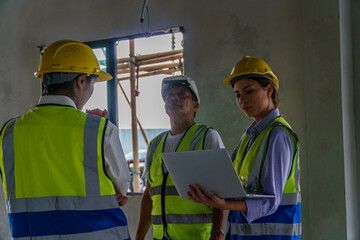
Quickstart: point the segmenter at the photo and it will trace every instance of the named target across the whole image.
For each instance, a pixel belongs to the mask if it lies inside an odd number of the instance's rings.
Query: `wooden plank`
[[[160,70],[148,73],[142,74],[139,75],[139,79],[140,78],[156,75],[165,74],[171,74],[178,71],[182,72],[180,71],[182,70],[175,68],[174,69],[162,70]],[[124,77],[118,78],[118,81],[122,81],[129,80],[129,76]]]
[[[158,65],[148,66],[140,66],[139,69],[140,72],[144,71],[149,72],[163,69],[167,68],[178,67],[182,67],[182,63],[180,62],[174,62],[176,63],[171,63]],[[118,69],[118,74],[123,74],[128,73],[130,72],[129,68],[124,68],[126,69]]]
[[[139,55],[135,57],[135,60],[138,61],[146,60],[156,58],[172,55],[179,54],[179,53],[183,53],[183,49],[179,49],[181,50],[175,50],[163,52],[153,53],[154,54]],[[127,62],[129,61],[129,57],[125,57],[123,58],[116,59],[118,64]]]

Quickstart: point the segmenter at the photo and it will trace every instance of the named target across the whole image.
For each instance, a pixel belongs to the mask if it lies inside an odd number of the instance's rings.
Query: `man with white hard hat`
[[[225,212],[219,209],[211,208],[204,205],[195,203],[190,200],[180,198],[168,172],[163,163],[160,154],[164,152],[187,151],[195,150],[224,148],[221,138],[217,131],[207,126],[195,123],[194,119],[200,103],[199,93],[194,80],[187,76],[184,75],[180,76],[174,76],[163,79],[162,84],[162,96],[165,103],[165,110],[170,119],[171,130],[163,132],[153,139],[149,145],[147,154],[146,165],[147,185],[141,202],[140,217],[136,237],[137,240],[143,240],[151,224],[152,224],[154,232],[153,239],[194,240],[223,239],[224,235],[223,228]]]

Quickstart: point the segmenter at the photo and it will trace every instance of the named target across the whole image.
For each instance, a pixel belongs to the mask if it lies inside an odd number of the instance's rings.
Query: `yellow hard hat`
[[[224,84],[229,85],[229,86],[233,85],[234,81],[238,80],[242,78],[260,77],[264,77],[269,79],[273,82],[277,89],[279,88],[279,82],[277,78],[269,66],[266,62],[259,58],[248,56],[244,56],[241,60],[237,62],[232,71],[230,76],[224,80]]]
[[[44,53],[41,58],[39,66],[38,71],[34,73],[35,77],[39,78],[43,78],[45,73],[83,73],[89,76],[92,74],[98,75],[97,81],[107,81],[112,79],[112,76],[108,73],[100,70],[100,67],[97,59],[92,49],[87,45],[83,43],[75,41],[69,40],[61,40],[55,42],[46,48]]]

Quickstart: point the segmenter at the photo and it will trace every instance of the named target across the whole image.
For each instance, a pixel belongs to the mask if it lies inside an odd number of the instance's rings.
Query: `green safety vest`
[[[152,209],[151,216],[154,232],[153,238],[162,240],[164,236],[171,239],[202,240],[209,239],[212,226],[212,208],[204,205],[196,203],[188,199],[181,199],[169,174],[164,172],[163,167],[163,163],[160,155],[163,151],[166,138],[169,131],[161,134],[152,140],[149,147],[148,160],[152,160],[150,166],[148,179],[151,185],[150,190],[150,194],[152,201]],[[203,150],[206,132],[210,128],[203,125],[193,124],[186,132],[179,144],[176,151],[180,151]]]
[[[281,236],[281,239],[292,240],[298,239],[301,234],[301,204],[300,181],[299,152],[299,146],[297,136],[288,123],[282,117],[277,117],[259,134],[246,154],[245,153],[251,137],[247,134],[242,137],[236,157],[233,163],[242,184],[248,193],[258,193],[262,188],[260,182],[262,169],[266,155],[269,135],[274,128],[279,127],[283,129],[288,135],[292,142],[294,151],[291,171],[284,188],[281,202],[277,210],[272,214],[255,221],[249,225],[240,212],[231,211],[229,215],[229,239],[239,239],[235,236],[245,236],[249,239],[258,239],[259,235],[266,239],[276,239]]]
[[[45,240],[64,235],[72,239],[129,239],[126,219],[116,200],[114,186],[104,171],[103,162],[103,141],[107,120],[98,116],[86,114],[70,106],[42,105],[28,112],[19,118],[10,120],[4,127],[0,136],[0,168],[2,175],[5,197],[12,235],[14,239],[38,236]]]

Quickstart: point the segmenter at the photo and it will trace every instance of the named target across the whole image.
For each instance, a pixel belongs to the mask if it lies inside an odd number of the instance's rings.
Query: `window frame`
[[[113,79],[107,82],[107,103],[109,115],[109,120],[118,127],[118,95],[117,86],[118,88],[117,69],[116,42],[123,40],[129,40],[139,38],[147,37],[144,32],[143,34],[138,34],[120,37],[111,38],[107,39],[90,41],[84,43],[88,45],[93,49],[98,48],[106,48],[106,71],[114,77]],[[154,31],[153,31],[149,37],[154,36],[163,35],[167,34],[180,32],[184,34],[184,27],[170,27],[170,28]]]

